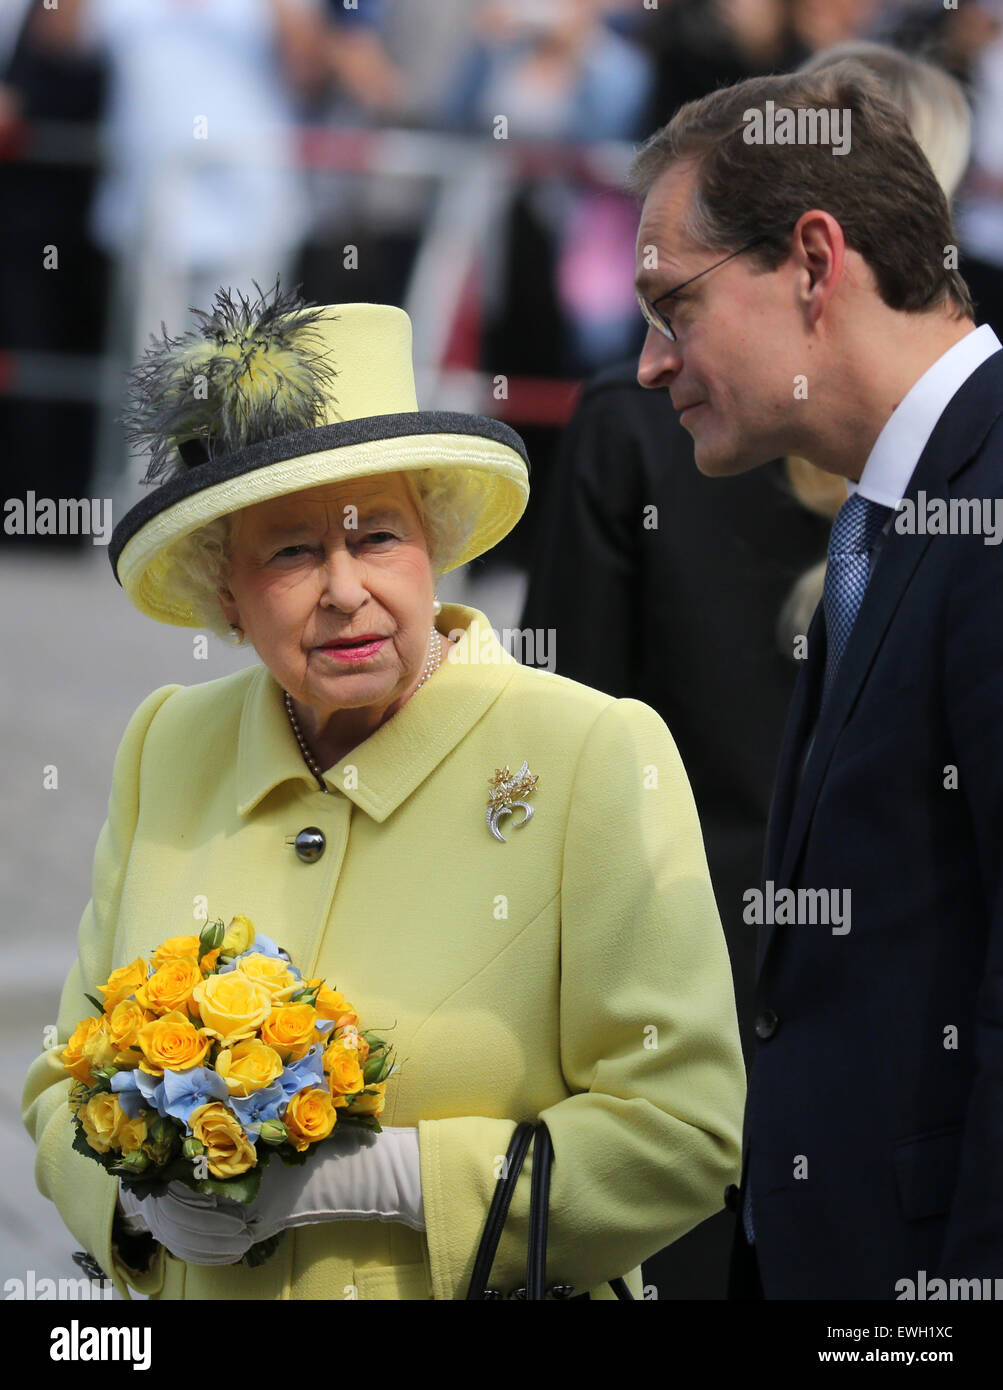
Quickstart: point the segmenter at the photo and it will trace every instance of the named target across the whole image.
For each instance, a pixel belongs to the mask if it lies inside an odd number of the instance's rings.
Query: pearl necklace
[[[287,690],[284,694],[284,703],[293,732],[306,764],[315,777],[322,792],[330,794],[329,788],[325,784],[320,766],[307,744],[295,715],[292,698]],[[431,630],[432,639],[423,673],[415,689],[415,693],[438,668],[441,663],[442,653],[442,638],[438,630],[434,626]]]

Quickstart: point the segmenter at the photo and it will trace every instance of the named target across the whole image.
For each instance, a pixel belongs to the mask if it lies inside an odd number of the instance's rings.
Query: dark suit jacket
[[[787,727],[768,833],[764,877],[776,886],[849,890],[852,929],[839,935],[824,925],[777,925],[763,928],[758,948],[756,1056],[747,1104],[745,1142],[751,1161],[757,1256],[766,1297],[895,1299],[905,1279],[1003,1277],[1003,545],[985,545],[981,535],[906,535],[893,528],[885,539],[802,775],[798,772],[816,719],[826,646],[821,606],[815,616]],[[1003,499],[1003,352],[997,352],[970,377],[945,409],[912,476],[906,496]]]
[[[636,360],[606,369],[589,382],[562,439],[551,489],[541,516],[522,627],[554,629],[558,672],[614,695],[639,699],[658,710],[673,734],[691,781],[733,967],[743,1046],[750,1057],[756,930],[744,922],[742,893],[759,882],[766,824],[781,738],[799,667],[778,649],[774,635],[778,612],[795,579],[825,554],[830,522],[805,510],[790,491],[780,462],[730,480],[705,477],[694,466],[692,438],[681,426],[666,391],[645,390],[636,382]],[[662,1297],[724,1297],[733,1218],[723,1211],[650,1263],[644,1274]],[[645,507],[657,507],[657,527],[645,526]]]

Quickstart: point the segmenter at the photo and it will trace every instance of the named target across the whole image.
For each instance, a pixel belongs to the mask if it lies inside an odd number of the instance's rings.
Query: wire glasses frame
[[[660,295],[653,301],[648,299],[638,291],[635,291],[638,303],[645,321],[675,343],[677,338],[667,313],[657,307],[661,301],[670,298],[699,278],[768,239],[765,235],[760,235],[745,245],[699,273]]]

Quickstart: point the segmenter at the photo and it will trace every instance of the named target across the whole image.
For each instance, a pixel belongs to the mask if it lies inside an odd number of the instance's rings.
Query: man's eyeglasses
[[[636,297],[642,313],[647,323],[662,333],[672,341],[677,341],[676,335],[673,329],[667,312],[658,308],[660,302],[670,298],[695,281],[726,262],[742,254],[761,242],[768,239],[763,234],[736,251],[685,281],[660,295],[653,302],[637,291]]]

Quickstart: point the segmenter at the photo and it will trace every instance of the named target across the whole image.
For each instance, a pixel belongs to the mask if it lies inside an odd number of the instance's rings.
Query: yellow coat
[[[34,1060],[24,1090],[23,1118],[37,1145],[36,1180],[77,1240],[114,1278],[117,1288],[169,1299],[459,1299],[465,1295],[498,1168],[518,1119],[544,1117],[554,1140],[547,1280],[612,1299],[606,1280],[621,1274],[641,1297],[640,1263],[722,1207],[724,1185],[738,1180],[745,1081],[729,962],[689,785],[672,737],[654,710],[514,661],[476,609],[444,604],[437,626],[460,639],[450,657],[412,700],[324,776],[334,794],[321,794],[303,761],[285,715],[280,687],[263,664],[208,683],[153,690],[132,716],[116,756],[108,816],[96,845],[92,898],[79,924],[78,953],[61,995],[57,1046]],[[139,1276],[119,1262],[110,1241],[118,1180],[72,1149],[69,1084],[56,1057],[76,1023],[92,1011],[83,995],[168,936],[197,932],[200,904],[225,921],[240,912],[285,948],[305,974],[323,976],[357,1006],[364,1026],[390,1028],[402,1071],[388,1083],[384,1124],[418,1127],[426,1232],[395,1223],[344,1221],[288,1230],[272,1257],[259,1268],[195,1266],[159,1250],[149,1273]],[[488,783],[496,769],[525,761],[540,780],[529,799],[536,815],[520,829],[521,810],[499,822],[505,844],[491,837],[486,822]],[[518,1184],[490,1282],[507,1293],[524,1282],[531,1153]],[[291,841],[307,825],[323,829],[327,849],[315,863],[301,862]]]

